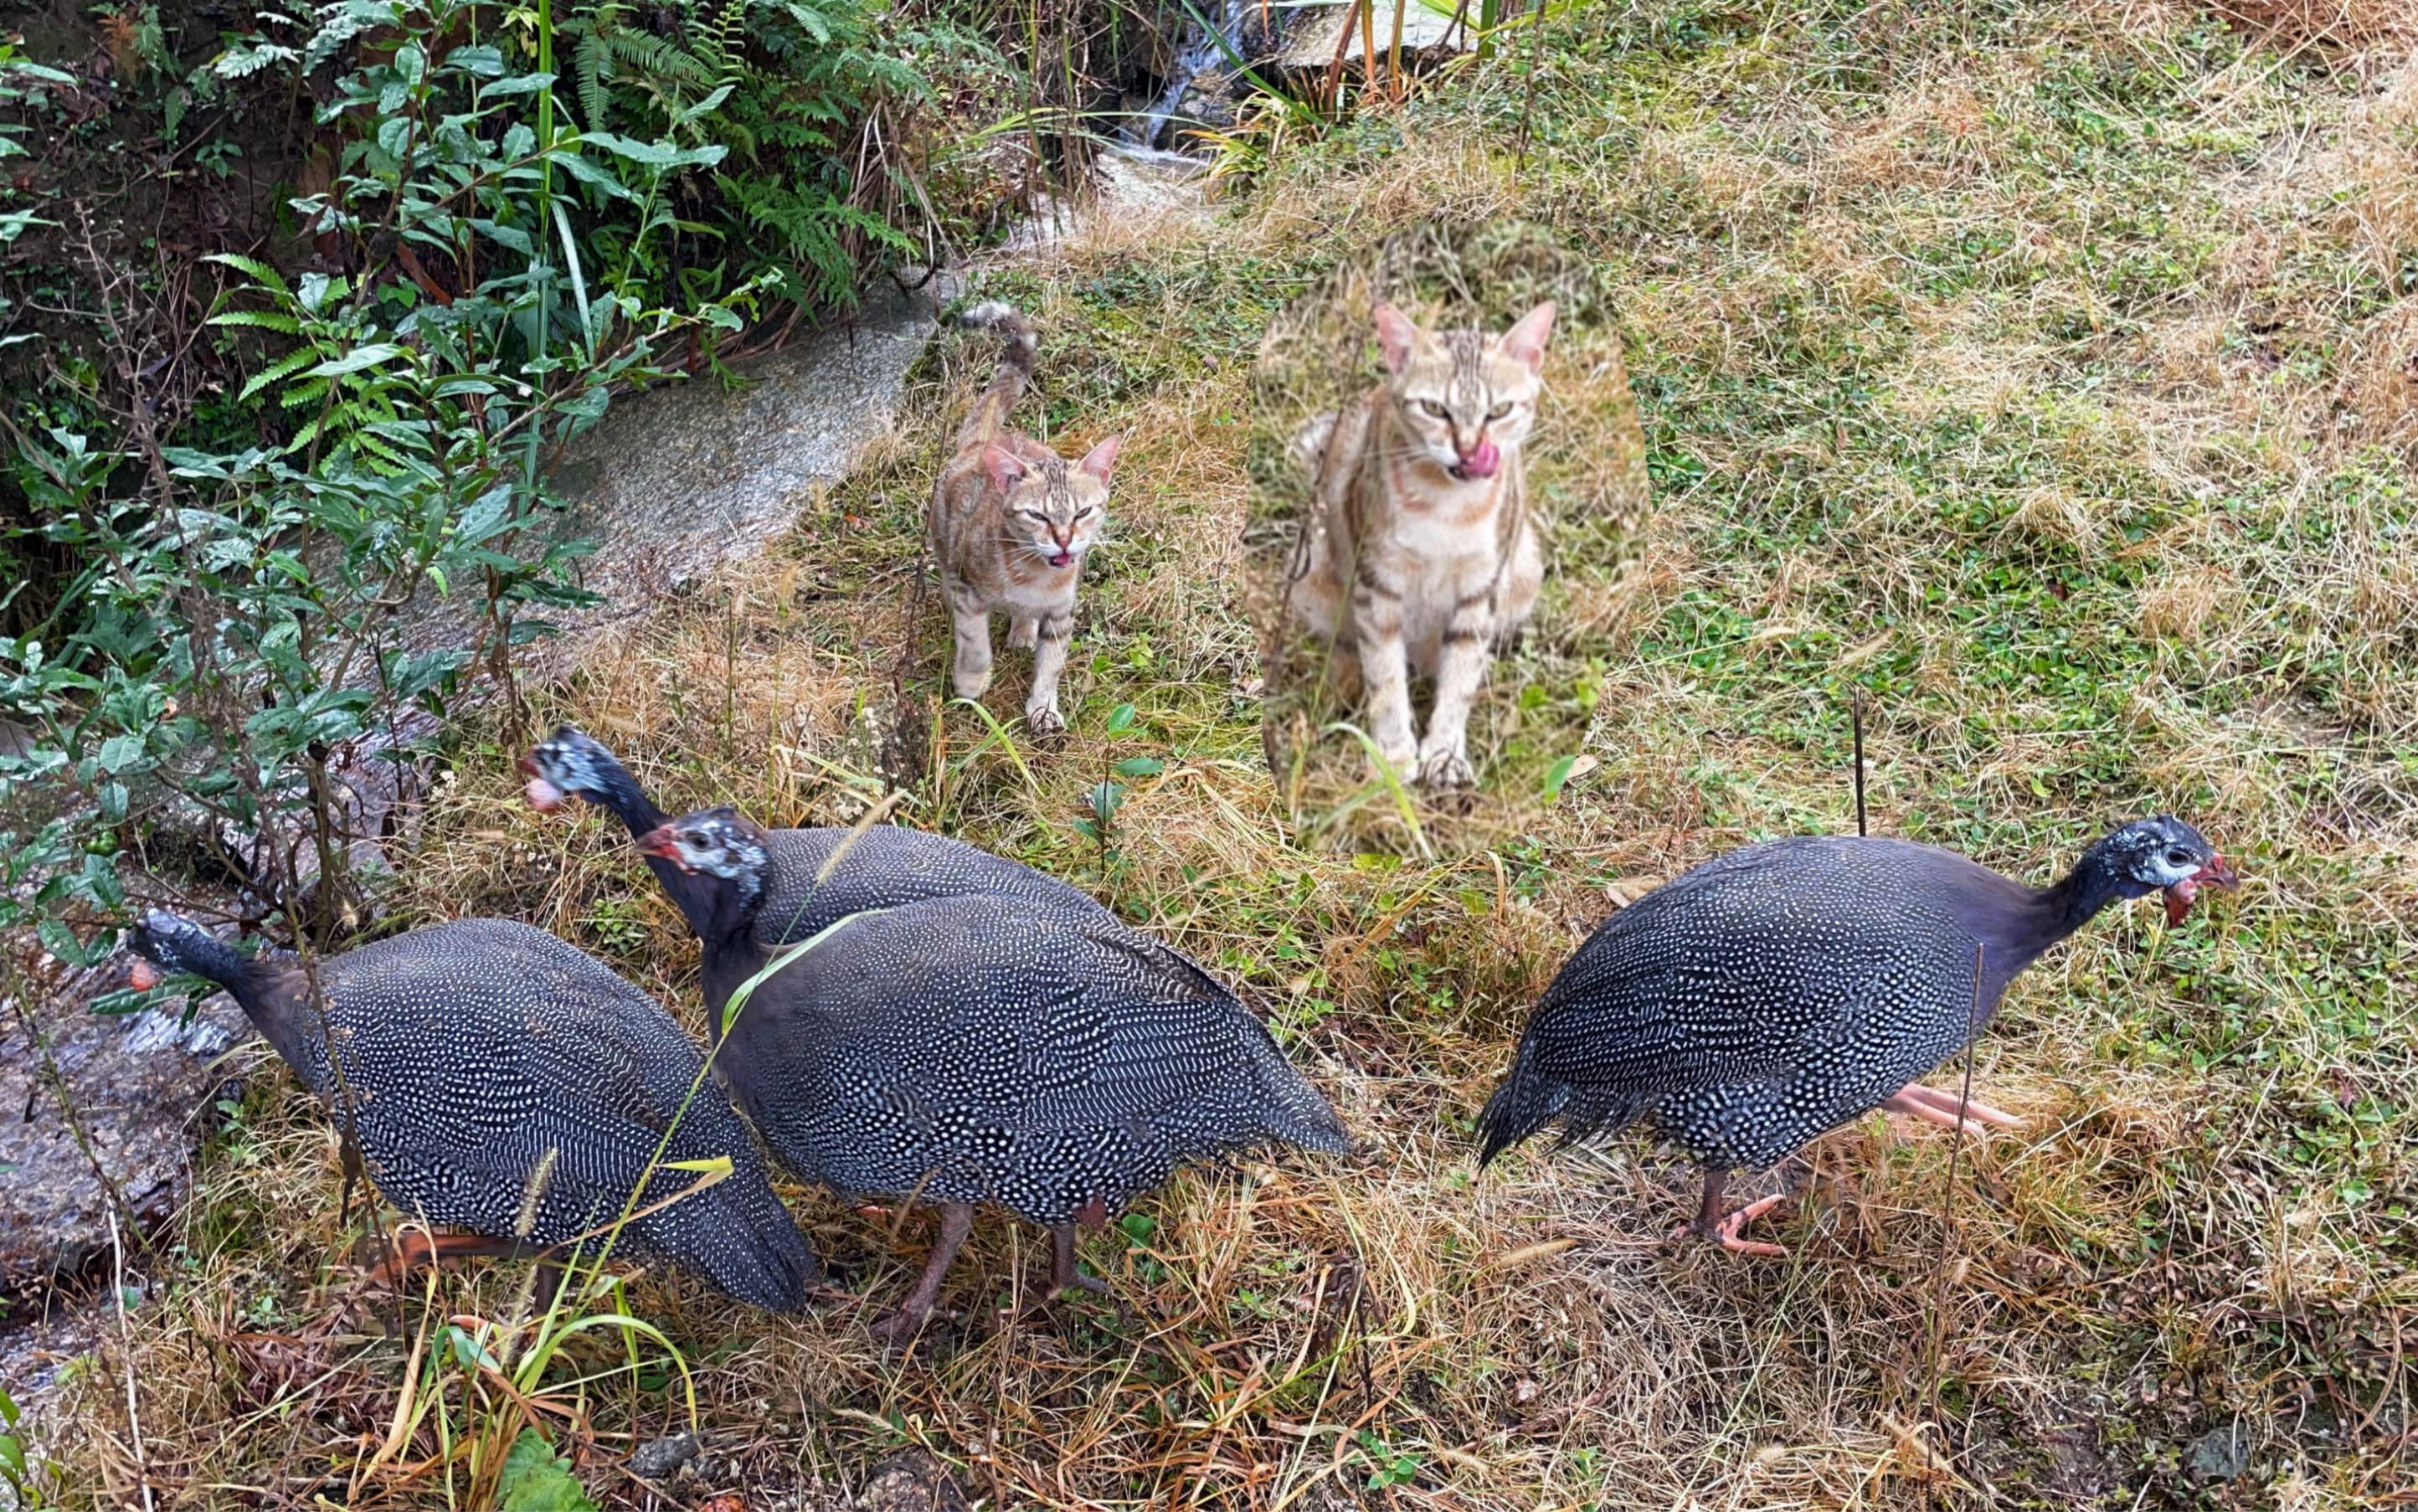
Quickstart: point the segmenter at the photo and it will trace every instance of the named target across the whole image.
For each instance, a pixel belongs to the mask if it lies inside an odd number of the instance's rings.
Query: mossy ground
[[[1012,757],[960,707],[903,814],[1072,878],[1232,980],[1346,1114],[1363,1153],[1189,1176],[1085,1246],[1118,1305],[1065,1304],[1057,1324],[992,1322],[1036,1275],[1035,1236],[986,1226],[948,1291],[965,1318],[886,1362],[863,1328],[920,1259],[925,1220],[868,1219],[818,1195],[795,1202],[863,1300],[803,1321],[768,1321],[650,1276],[631,1296],[683,1347],[735,1477],[849,1483],[903,1441],[929,1447],[999,1506],[2372,1506],[2411,1486],[2418,883],[2418,77],[2395,47],[2270,47],[2196,6],[1576,7],[1536,38],[1282,157],[1201,226],[1127,224],[986,280],[1046,327],[1037,413],[1068,443],[1125,429],[1115,536],[1088,580],[1064,746]],[[1644,421],[1658,511],[1634,601],[1595,616],[1583,567],[1554,584],[1540,630],[1599,624],[1583,776],[1478,852],[1435,863],[1298,845],[1261,755],[1258,661],[1242,589],[1252,363],[1262,330],[1354,253],[1428,217],[1544,223],[1600,276]],[[1467,1126],[1538,988],[1612,901],[1745,839],[1851,827],[1845,698],[1869,700],[1873,825],[2044,879],[2108,823],[2150,809],[2184,814],[2242,863],[2248,884],[2169,932],[2148,907],[2113,913],[2025,977],[1975,1057],[1976,1088],[2029,1125],[1978,1145],[1871,1117],[1821,1141],[1764,1189],[1803,1188],[1768,1225],[1784,1261],[1663,1246],[1691,1191],[1684,1168],[1639,1143],[1471,1173]],[[334,1329],[337,1178],[324,1123],[271,1076],[207,1150],[176,1273],[86,1379],[77,1495],[131,1496],[123,1356],[141,1387],[146,1463],[177,1505],[338,1498],[392,1421],[405,1346]],[[777,550],[659,616],[537,704],[613,743],[666,802],[733,801],[769,823],[830,822],[861,810],[867,771],[849,731],[898,653],[927,479],[987,350],[947,339],[889,451]],[[507,731],[466,736],[406,880],[419,913],[498,912],[557,928],[694,1014],[695,949],[614,832],[519,809]],[[629,1443],[681,1425],[679,1393],[596,1343],[580,1423],[549,1422],[607,1501],[649,1494],[611,1467]],[[388,1460],[356,1498],[440,1504],[433,1439]],[[518,1272],[447,1277],[428,1317],[508,1308]],[[2239,1422],[2251,1450],[2242,1477],[2196,1483],[2189,1447]],[[926,601],[919,686],[937,692],[946,637]],[[1078,828],[1104,779],[1125,787],[1105,839]],[[1588,521],[1557,520],[1562,561],[1588,560]],[[1027,662],[1008,655],[993,707],[1012,717]]]

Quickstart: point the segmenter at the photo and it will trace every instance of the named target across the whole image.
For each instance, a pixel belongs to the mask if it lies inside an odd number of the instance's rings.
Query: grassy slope
[[[2410,1482],[2410,1179],[2418,550],[2412,550],[2418,84],[2256,52],[2194,9],[2089,4],[1921,21],[1912,8],[1599,10],[1552,42],[1294,157],[1202,234],[1108,233],[1051,266],[990,281],[1044,316],[1047,414],[1069,442],[1128,427],[1117,545],[1100,559],[1069,689],[1076,736],[1020,773],[955,710],[941,771],[908,813],[1084,882],[1242,984],[1364,1137],[1364,1158],[1190,1178],[1088,1248],[1131,1311],[1074,1306],[1063,1329],[960,1327],[885,1364],[861,1327],[920,1258],[920,1240],[802,1194],[824,1250],[865,1270],[864,1306],[773,1324],[650,1280],[635,1295],[702,1360],[703,1408],[755,1472],[851,1477],[902,1437],[928,1444],[1008,1504],[1564,1506],[2183,1505],[2182,1446],[2240,1416],[2257,1468],[2218,1504],[2347,1508]],[[1492,852],[1432,866],[1289,847],[1259,753],[1253,634],[1238,611],[1248,370],[1259,329],[1356,248],[1423,215],[1514,212],[1551,222],[1614,288],[1660,505],[1639,603],[1591,600],[1583,487],[1569,489],[1546,615],[1602,623],[1593,772]],[[1981,1149],[1873,1118],[1814,1146],[1808,1199],[1773,1216],[1791,1259],[1762,1265],[1658,1244],[1688,1201],[1687,1172],[1632,1142],[1581,1160],[1525,1153],[1473,1182],[1465,1130],[1534,991],[1620,893],[1749,837],[1848,826],[1843,690],[1873,696],[1875,824],[2043,878],[2112,818],[2157,807],[2193,817],[2255,879],[2170,935],[2146,907],[2111,916],[2025,979],[1976,1058],[1977,1087],[2032,1123]],[[937,359],[895,451],[773,557],[666,613],[546,705],[618,744],[657,789],[801,823],[851,815],[849,715],[895,650],[917,516],[947,419],[987,356],[969,344]],[[237,1329],[305,1334],[330,1307],[309,1259],[334,1244],[336,1184],[321,1123],[273,1077],[211,1149],[182,1279],[133,1325],[152,1460],[196,1489],[344,1471],[391,1414],[396,1353],[385,1344],[268,1348]],[[519,812],[501,739],[467,746],[412,877],[425,912],[502,911],[559,928],[681,1004],[694,1002],[693,947],[609,832]],[[951,1300],[974,1310],[1034,1274],[1034,1236],[987,1227],[960,1264]],[[612,1434],[662,1432],[670,1406],[615,1385],[598,1395],[590,1484],[620,1493]],[[1071,822],[1108,761],[1167,756],[1131,787],[1105,854]],[[449,1279],[445,1308],[507,1306],[514,1276]],[[113,1382],[97,1376],[84,1410],[125,1440]],[[995,708],[1015,710],[1025,661],[1010,656]],[[426,1501],[430,1481],[386,1472],[380,1487]],[[927,681],[944,640],[926,606]]]

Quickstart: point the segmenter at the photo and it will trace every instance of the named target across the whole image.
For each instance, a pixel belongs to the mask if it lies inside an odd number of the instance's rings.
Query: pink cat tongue
[[[1475,450],[1462,457],[1459,469],[1464,477],[1479,479],[1492,477],[1499,464],[1499,452],[1492,439],[1483,439]]]

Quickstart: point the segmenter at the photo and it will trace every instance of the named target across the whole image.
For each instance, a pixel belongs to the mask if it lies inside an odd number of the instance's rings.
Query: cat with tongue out
[[[1474,701],[1500,645],[1508,643],[1529,618],[1542,582],[1542,561],[1521,454],[1543,395],[1542,365],[1556,307],[1538,304],[1498,336],[1474,329],[1428,330],[1388,303],[1376,306],[1372,321],[1388,376],[1364,398],[1341,411],[1316,416],[1294,435],[1292,453],[1311,476],[1311,499],[1288,573],[1287,603],[1306,630],[1329,642],[1347,684],[1357,672],[1371,739],[1386,766],[1430,788],[1464,788],[1476,781],[1465,732]],[[1434,678],[1434,701],[1423,735],[1416,726],[1408,686],[1412,673]]]

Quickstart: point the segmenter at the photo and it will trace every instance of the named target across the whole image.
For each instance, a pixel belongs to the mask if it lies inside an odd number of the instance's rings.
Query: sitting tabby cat
[[[1551,301],[1538,305],[1499,337],[1474,330],[1426,331],[1388,303],[1376,306],[1373,322],[1389,377],[1359,403],[1310,420],[1293,439],[1293,453],[1313,478],[1310,503],[1288,575],[1288,603],[1313,632],[1330,640],[1346,664],[1356,659],[1373,741],[1386,762],[1430,787],[1462,787],[1475,782],[1464,733],[1472,701],[1498,644],[1507,643],[1526,621],[1540,586],[1543,567],[1526,495],[1521,448],[1532,426],[1542,389],[1541,364],[1556,310]],[[1436,694],[1423,740],[1415,730],[1407,683],[1411,670],[1434,677]]]
[[[989,615],[1003,610],[1010,619],[1008,644],[1034,651],[1033,680],[1024,710],[1033,735],[1050,736],[1065,728],[1055,693],[1064,664],[1083,557],[1102,538],[1110,471],[1121,439],[1111,435],[1075,462],[1031,438],[1004,428],[1005,419],[1031,379],[1038,345],[1032,321],[1005,304],[990,300],[966,313],[962,321],[1003,332],[1007,344],[990,384],[978,398],[956,437],[954,456],[938,476],[927,526],[955,626],[953,681],[957,695],[979,699],[992,677]]]

